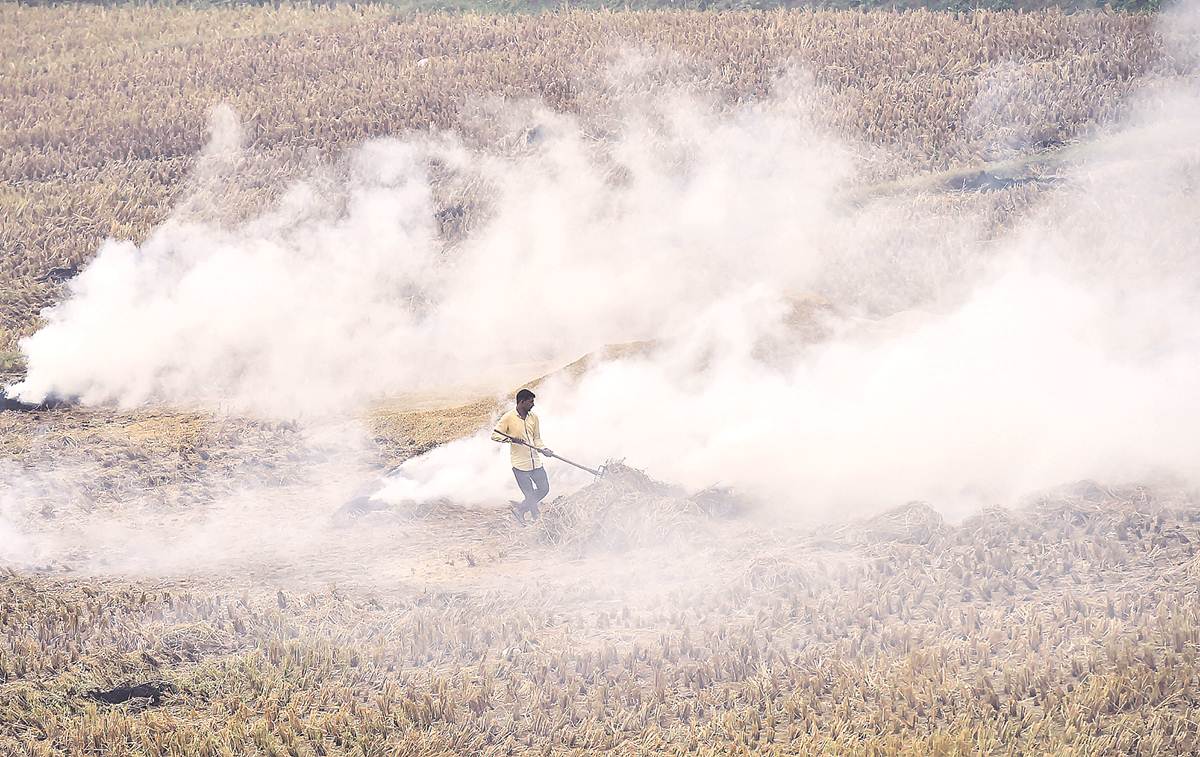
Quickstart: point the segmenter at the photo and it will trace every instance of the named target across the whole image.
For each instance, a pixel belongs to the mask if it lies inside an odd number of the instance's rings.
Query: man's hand
[[[553,451],[549,448],[543,448],[539,450],[544,456],[549,457],[554,457]]]

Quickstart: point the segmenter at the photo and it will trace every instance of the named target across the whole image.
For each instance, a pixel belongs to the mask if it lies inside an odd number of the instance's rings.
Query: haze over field
[[[623,102],[617,139],[595,144],[575,118],[541,109],[499,110],[528,146],[504,154],[468,149],[450,133],[372,141],[293,183],[272,211],[245,222],[226,222],[211,209],[244,160],[237,114],[218,107],[190,197],[144,244],[111,239],[23,348],[30,363],[21,396],[35,401],[51,391],[93,403],[197,403],[280,418],[317,418],[357,411],[371,398],[463,385],[492,367],[532,361],[567,361],[612,343],[654,339],[655,351],[605,364],[575,385],[547,383],[540,401],[553,445],[590,461],[619,456],[691,488],[723,481],[786,511],[808,514],[879,508],[923,498],[952,513],[1006,501],[1032,489],[1081,478],[1140,479],[1165,473],[1195,483],[1200,403],[1189,388],[1200,357],[1200,270],[1195,192],[1197,89],[1193,75],[1137,93],[1131,117],[1099,134],[1060,169],[1062,183],[999,237],[971,205],[912,191],[873,197],[861,193],[865,147],[840,141],[811,116],[814,93],[801,73],[777,82],[771,98],[722,113],[702,100],[668,91]],[[476,478],[504,454],[479,437],[409,463],[404,495],[493,503],[507,484],[481,485]],[[453,182],[486,186],[486,208],[463,239],[448,240],[438,233],[435,192]],[[1174,50],[1197,49],[1192,16],[1179,12],[1165,27]],[[979,111],[1017,87],[1011,71],[979,100]],[[828,338],[803,345],[796,319],[813,319]]]
[[[1192,754],[1200,752],[1200,438],[1195,376],[1200,360],[1200,4],[1158,13],[793,11],[403,15],[392,6],[0,6],[0,37],[14,54],[0,86],[0,332],[0,383],[0,722],[0,754],[292,755],[437,754]],[[487,439],[491,424],[523,383],[535,388],[546,444],[585,465],[612,462],[600,478],[549,460],[552,495],[529,522],[504,506],[517,495],[505,447]]]

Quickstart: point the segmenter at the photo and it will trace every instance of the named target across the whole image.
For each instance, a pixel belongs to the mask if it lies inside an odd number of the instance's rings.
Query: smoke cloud
[[[537,140],[507,153],[471,150],[452,135],[411,135],[369,143],[295,181],[269,211],[239,222],[179,213],[140,245],[110,239],[36,334],[22,344],[30,369],[19,395],[34,401],[51,392],[130,407],[151,401],[214,404],[241,412],[293,417],[351,414],[372,398],[466,384],[515,364],[572,359],[611,343],[652,339],[652,351],[598,364],[579,381],[552,380],[539,389],[539,410],[548,444],[591,465],[616,456],[685,487],[731,484],[780,513],[825,518],[924,498],[953,513],[1010,499],[1027,490],[1080,478],[1121,479],[1168,475],[1198,482],[1200,402],[1193,389],[1200,351],[1200,216],[1195,211],[1200,162],[1200,97],[1191,77],[1178,87],[1148,89],[1127,122],[1096,138],[1063,173],[1066,180],[997,237],[987,219],[988,199],[917,195],[846,201],[862,172],[861,147],[833,137],[808,119],[810,90],[788,78],[769,100],[723,112],[683,95],[631,103],[613,140],[597,144],[574,117],[536,109]],[[514,492],[501,448],[481,433],[407,462],[377,495],[392,501],[446,497],[462,503],[495,504]],[[219,190],[221,170],[237,171],[237,120],[221,109],[195,197]],[[440,182],[476,187],[477,220],[464,238],[451,238],[437,224]],[[584,480],[559,465],[554,476],[560,491]]]

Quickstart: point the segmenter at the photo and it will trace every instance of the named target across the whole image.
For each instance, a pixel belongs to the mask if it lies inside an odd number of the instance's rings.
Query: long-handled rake
[[[604,476],[606,471],[607,465],[601,465],[594,469],[575,462],[568,459],[557,454],[551,454],[547,456],[553,458],[590,473],[599,478]],[[511,442],[523,445],[544,454],[541,449],[521,439],[509,435],[498,430],[494,430],[495,433],[507,439]]]

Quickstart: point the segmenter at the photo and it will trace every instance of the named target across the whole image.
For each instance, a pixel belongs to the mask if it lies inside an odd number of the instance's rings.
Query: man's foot
[[[509,506],[510,511],[513,517],[520,525],[525,526],[523,511],[521,507],[523,503],[515,501],[510,501]]]

